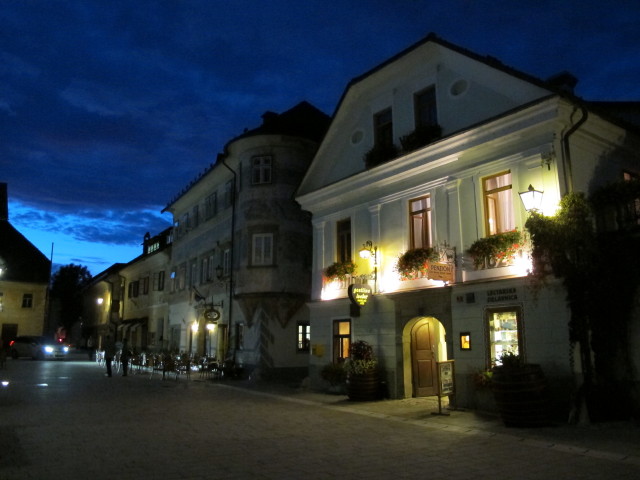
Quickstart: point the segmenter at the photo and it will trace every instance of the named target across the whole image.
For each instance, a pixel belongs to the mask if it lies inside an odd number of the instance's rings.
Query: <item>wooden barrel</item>
[[[511,427],[535,427],[548,426],[550,422],[550,406],[546,380],[540,365],[528,364],[517,368],[496,367],[492,379],[492,388],[498,410],[505,425]]]
[[[361,374],[354,375],[350,374],[347,378],[347,393],[349,400],[356,401],[371,401],[380,399],[380,386],[379,377],[377,369],[373,369]]]

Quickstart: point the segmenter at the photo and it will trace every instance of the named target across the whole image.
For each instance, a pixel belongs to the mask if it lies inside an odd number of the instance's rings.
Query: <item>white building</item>
[[[310,163],[329,122],[329,118],[310,104],[303,102],[282,114],[264,113],[262,125],[231,140],[215,162],[164,208],[174,215],[174,236],[169,301],[170,337],[179,350],[208,355],[243,368],[247,374],[260,366],[262,374],[292,372],[306,374],[309,344],[309,318],[307,304],[310,288],[311,246],[311,219],[292,198]]]
[[[319,369],[348,355],[349,342],[362,339],[372,344],[384,369],[387,393],[392,398],[437,395],[437,361],[454,359],[457,403],[464,406],[478,406],[473,381],[476,373],[498,361],[503,351],[517,351],[529,361],[541,364],[552,386],[559,392],[572,376],[565,296],[559,285],[540,291],[535,299],[528,287],[527,272],[530,265],[525,237],[503,253],[504,259],[473,257],[467,251],[474,242],[491,235],[523,230],[527,214],[518,194],[531,187],[543,193],[541,211],[552,215],[563,193],[573,190],[586,192],[608,180],[621,179],[624,171],[639,172],[638,137],[596,113],[571,93],[576,79],[565,73],[545,82],[505,66],[494,58],[480,56],[431,35],[348,84],[326,135],[296,195],[303,209],[312,213],[314,231],[311,318],[312,346],[310,372],[313,384],[320,386]],[[429,269],[401,276],[396,267],[399,256],[417,248],[428,248],[437,257],[428,262]],[[347,294],[351,283],[368,284],[373,293],[364,307],[354,307]],[[357,272],[338,281],[326,278],[325,269],[336,262],[356,262]],[[357,253],[365,245],[372,256],[363,261]]]

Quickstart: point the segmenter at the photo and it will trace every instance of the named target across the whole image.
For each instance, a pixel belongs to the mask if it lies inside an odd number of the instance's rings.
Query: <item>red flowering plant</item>
[[[419,248],[411,249],[400,255],[396,263],[395,270],[400,274],[401,280],[412,280],[422,277],[429,269],[429,264],[438,261],[439,255],[436,249],[428,247],[426,248]]]
[[[478,267],[484,264],[486,260],[500,262],[504,260],[512,260],[523,245],[523,236],[521,232],[517,230],[504,232],[488,236],[477,240],[469,247],[468,252],[473,259],[474,266]]]

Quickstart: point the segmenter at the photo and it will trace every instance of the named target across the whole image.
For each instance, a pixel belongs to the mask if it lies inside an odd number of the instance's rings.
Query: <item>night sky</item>
[[[82,264],[95,275],[117,261],[125,263],[140,255],[144,232],[157,233],[169,225],[172,217],[159,213],[174,195],[213,162],[226,143],[247,128],[258,127],[265,111],[283,112],[304,99],[331,115],[349,81],[433,32],[445,40],[482,55],[490,55],[519,70],[543,79],[567,69],[580,79],[575,92],[587,100],[640,100],[640,4],[637,0],[581,1],[380,0],[341,1],[325,0],[76,0],[0,0],[0,182],[8,182],[10,222],[48,257],[53,253],[54,264]]]

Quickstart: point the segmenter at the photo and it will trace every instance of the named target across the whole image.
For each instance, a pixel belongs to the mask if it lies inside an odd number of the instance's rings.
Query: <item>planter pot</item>
[[[492,386],[497,408],[505,425],[511,427],[535,427],[548,426],[550,422],[549,400],[546,380],[540,366],[531,364],[512,369],[501,367],[494,369],[492,380]]]
[[[347,378],[347,393],[349,400],[356,401],[371,401],[380,399],[380,384],[378,370],[371,370],[361,374],[350,374]]]

